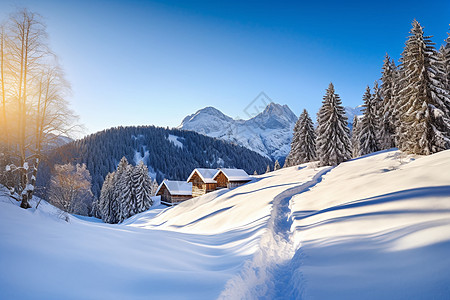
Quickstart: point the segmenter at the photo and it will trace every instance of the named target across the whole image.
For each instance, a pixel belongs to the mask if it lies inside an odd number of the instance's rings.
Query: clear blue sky
[[[70,100],[75,111],[79,114],[89,133],[119,125],[140,125],[177,126],[184,116],[206,106],[214,106],[230,116],[245,118],[244,108],[263,90],[275,102],[289,105],[298,116],[304,107],[313,114],[317,112],[328,84],[332,80],[346,107],[359,105],[366,86],[379,78],[382,61],[386,52],[397,60],[415,17],[425,28],[425,34],[434,35],[433,41],[441,45],[449,32],[450,14],[450,1],[304,1],[289,2],[275,1],[225,1],[221,3],[214,1],[76,1],[0,0],[0,14],[3,19],[17,7],[26,7],[43,15],[47,24],[51,46],[58,56],[72,86],[73,94]]]

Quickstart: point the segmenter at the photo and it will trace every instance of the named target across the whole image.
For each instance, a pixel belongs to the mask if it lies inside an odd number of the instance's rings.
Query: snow
[[[185,181],[180,181],[164,180],[160,185],[157,190],[156,195],[164,184],[166,187],[172,195],[192,195],[192,183],[189,183]]]
[[[40,298],[45,299],[149,299],[277,298],[282,299],[446,299],[450,293],[450,183],[450,150],[425,157],[404,156],[399,151],[385,151],[346,162],[334,168],[316,168],[314,163],[283,169],[254,177],[252,182],[231,190],[223,189],[184,202],[174,207],[167,208],[156,203],[150,210],[134,216],[117,225],[99,223],[97,219],[75,216],[66,216],[43,200],[38,209],[22,210],[18,203],[0,193],[0,299]],[[37,198],[30,203],[35,207]]]
[[[197,168],[193,170],[187,180],[188,182],[194,174],[197,173],[203,181],[203,182],[208,183],[215,183],[217,182],[213,179],[218,171],[217,169]]]
[[[169,134],[168,139],[169,141],[173,143],[176,147],[183,148],[183,144],[180,140],[184,139],[181,137]]]
[[[222,171],[229,181],[249,181],[252,179],[251,178],[244,170],[240,169],[220,168],[220,169],[216,174],[214,177],[214,178]]]
[[[292,201],[294,239],[298,249],[292,263],[300,267],[295,271],[302,279],[295,283],[297,290],[301,291],[305,299],[313,298],[320,299],[334,298],[347,299],[444,299],[450,295],[450,211],[450,151],[416,159],[402,155],[397,151],[385,151],[374,155],[370,155],[341,164],[323,177],[323,182],[307,192],[295,196]]]
[[[149,157],[150,154],[148,150],[147,151],[145,144],[143,147],[142,145],[144,152],[144,156],[142,156],[141,152],[135,150],[134,161],[135,165],[137,165],[141,162],[142,162],[147,165]],[[154,178],[156,177],[151,177]]]

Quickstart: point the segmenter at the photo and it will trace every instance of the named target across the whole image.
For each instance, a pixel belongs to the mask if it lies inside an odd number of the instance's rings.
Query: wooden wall
[[[222,171],[215,177],[215,179],[217,182],[217,187],[220,188],[226,188],[228,184],[228,179],[224,174]]]
[[[205,183],[198,174],[196,171],[188,182],[191,182],[193,186],[192,189],[192,197],[197,197],[203,195],[216,189],[217,185],[216,183]]]

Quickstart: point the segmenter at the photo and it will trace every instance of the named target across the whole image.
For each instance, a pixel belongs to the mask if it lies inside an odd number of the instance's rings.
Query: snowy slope
[[[297,291],[302,291],[304,299],[450,299],[450,208],[450,151],[441,152],[431,156],[415,159],[402,155],[395,150],[350,161],[342,164],[323,176],[322,182],[308,191],[295,196],[292,201],[294,237],[297,251],[292,264],[298,267],[294,273],[296,278],[302,278],[295,283]]]
[[[238,273],[244,264],[258,248],[260,237],[266,230],[271,213],[271,201],[279,193],[308,179],[308,174],[301,175],[299,170],[291,169],[282,176],[263,176],[246,185],[230,190],[220,190],[167,209],[157,216],[154,210],[139,214],[127,220],[121,226],[86,221],[71,216],[69,224],[58,218],[50,205],[42,206],[37,210],[22,210],[5,198],[0,201],[0,265],[2,269],[0,277],[0,299],[16,299],[31,298],[36,295],[43,299],[147,299],[151,298],[190,299],[214,299],[219,295],[228,280]],[[22,278],[26,274],[28,288],[23,288]]]
[[[237,120],[233,119],[212,107],[206,107],[189,116],[185,117],[178,128],[188,130],[195,131],[202,134],[232,142],[250,149],[265,156],[276,159],[287,155],[290,149],[290,144],[292,137],[292,130],[297,120],[297,118],[287,105],[282,105],[274,103],[270,103],[263,111],[254,117],[248,120]]]
[[[344,163],[335,168],[326,167],[318,168],[314,163],[283,169],[256,177],[252,182],[232,190],[220,190],[167,209],[158,207],[130,218],[120,225],[102,224],[93,219],[70,217],[70,223],[60,220],[56,209],[44,202],[38,209],[23,210],[0,195],[0,299],[40,298],[45,299],[146,299],[150,298],[165,299],[258,299],[448,299],[450,274],[450,163],[450,151],[415,159],[403,156],[397,151],[387,151]]]

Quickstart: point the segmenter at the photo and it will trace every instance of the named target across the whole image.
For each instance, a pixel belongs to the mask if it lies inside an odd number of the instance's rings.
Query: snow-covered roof
[[[192,195],[192,183],[187,182],[183,181],[178,181],[164,180],[159,186],[156,192],[157,195],[159,191],[163,185],[165,185],[171,195]]]
[[[251,178],[244,170],[240,169],[221,168],[219,170],[214,177],[214,178],[222,171],[229,181],[249,181],[252,179]]]
[[[199,168],[195,168],[197,169],[194,169],[188,178],[187,181],[189,181],[196,172],[204,182],[207,183],[215,183],[217,182],[213,179],[216,174],[218,170],[216,169]]]

